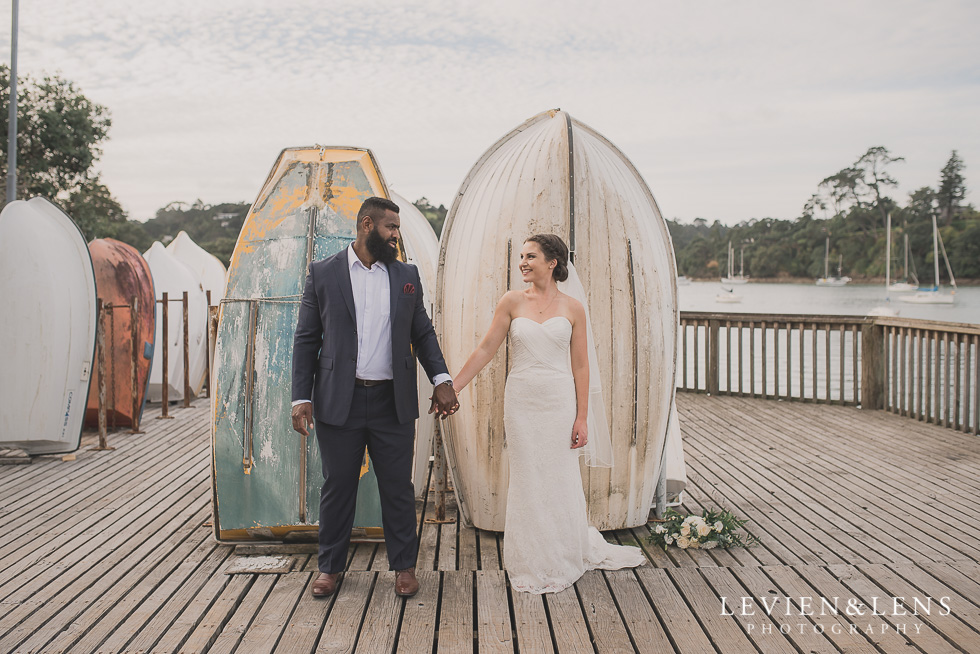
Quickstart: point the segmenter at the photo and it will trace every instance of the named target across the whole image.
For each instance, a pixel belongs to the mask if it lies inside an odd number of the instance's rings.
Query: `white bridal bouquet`
[[[738,532],[749,521],[739,518],[727,510],[713,511],[705,509],[701,515],[682,515],[673,509],[668,508],[656,526],[651,528],[651,543],[665,547],[673,544],[683,549],[705,549],[737,547],[750,547],[758,543],[758,539],[747,532],[744,536]]]

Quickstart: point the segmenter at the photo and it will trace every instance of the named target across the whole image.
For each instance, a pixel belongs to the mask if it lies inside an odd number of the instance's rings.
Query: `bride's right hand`
[[[571,439],[571,449],[577,449],[585,446],[588,441],[587,424],[585,420],[577,418],[573,425]]]

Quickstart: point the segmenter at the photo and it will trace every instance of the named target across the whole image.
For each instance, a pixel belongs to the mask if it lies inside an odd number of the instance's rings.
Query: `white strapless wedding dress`
[[[565,317],[554,317],[542,323],[520,317],[510,322],[511,352],[514,363],[506,382],[504,420],[510,474],[504,532],[504,566],[514,589],[532,593],[558,592],[572,585],[589,569],[617,569],[642,565],[647,561],[640,548],[608,544],[598,530],[588,524],[587,511],[579,464],[579,450],[571,450],[571,433],[576,413],[575,386],[569,363],[569,350],[572,327]]]

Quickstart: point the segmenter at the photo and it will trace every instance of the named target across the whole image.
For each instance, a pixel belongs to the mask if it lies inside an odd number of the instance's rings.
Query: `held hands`
[[[431,398],[432,402],[428,414],[436,413],[437,417],[441,416],[443,420],[450,415],[454,414],[459,408],[459,405],[455,391],[451,384],[447,383],[437,385],[434,389],[434,392]]]
[[[293,429],[304,436],[309,436],[308,427],[313,424],[312,405],[310,402],[303,402],[292,407],[291,413]]]
[[[585,446],[588,441],[587,425],[586,420],[577,418],[573,425],[571,439],[571,449],[577,449]]]

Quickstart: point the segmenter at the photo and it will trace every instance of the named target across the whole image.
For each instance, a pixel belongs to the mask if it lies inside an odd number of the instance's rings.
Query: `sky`
[[[371,147],[392,189],[413,200],[423,196],[448,207],[470,168],[499,137],[540,111],[559,107],[607,137],[631,159],[652,190],[665,217],[688,222],[697,217],[733,224],[755,218],[796,218],[821,180],[852,163],[871,146],[881,145],[906,159],[891,168],[900,185],[889,194],[903,204],[911,190],[938,183],[940,170],[955,148],[966,165],[967,201],[980,205],[980,4],[969,0],[804,2],[741,0],[737,2],[466,0],[393,1],[235,0],[20,0],[18,67],[21,75],[61,74],[110,111],[113,123],[98,166],[105,184],[134,219],[145,220],[170,201],[252,202],[282,148],[315,144]],[[0,0],[0,57],[9,62],[11,1]]]

